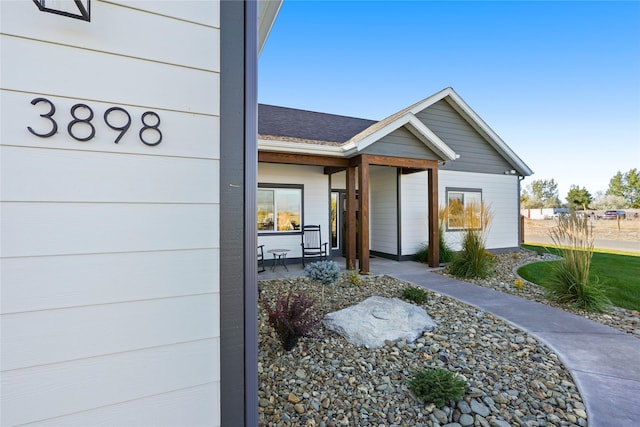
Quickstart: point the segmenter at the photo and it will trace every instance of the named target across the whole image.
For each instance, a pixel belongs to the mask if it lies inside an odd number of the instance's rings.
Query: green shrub
[[[309,264],[304,268],[306,276],[312,280],[325,285],[330,285],[336,282],[340,276],[340,269],[337,263],[330,260],[320,261]]]
[[[553,265],[553,273],[546,291],[547,296],[552,300],[592,312],[605,312],[611,303],[605,292],[605,288],[598,278],[590,278],[590,267],[594,249],[593,230],[586,217],[581,218],[573,214],[559,217],[557,226],[550,230],[550,235],[557,248],[562,259]]]
[[[318,322],[314,315],[312,308],[315,302],[304,294],[295,294],[291,291],[286,296],[282,295],[277,297],[274,309],[265,301],[263,306],[267,312],[269,322],[277,334],[285,350],[289,351],[293,349],[300,338],[306,335]]]
[[[353,271],[349,271],[349,272],[345,274],[345,277],[348,282],[353,286],[358,286],[362,285],[362,280],[360,276],[357,272]]]
[[[446,263],[450,262],[455,252],[449,247],[444,238],[444,234],[442,233],[442,229],[440,229],[439,236],[439,263]],[[417,262],[426,263],[428,262],[428,243],[423,243],[418,251],[414,254],[412,259]]]
[[[407,300],[417,304],[421,304],[428,301],[429,297],[428,292],[421,288],[412,286],[410,286],[403,289],[402,296]]]
[[[464,393],[466,388],[466,383],[463,379],[458,378],[450,371],[443,369],[434,369],[429,368],[414,372],[413,377],[410,381],[409,388],[416,396],[420,400],[425,403],[432,403],[439,408],[445,406],[448,402],[460,400]]]

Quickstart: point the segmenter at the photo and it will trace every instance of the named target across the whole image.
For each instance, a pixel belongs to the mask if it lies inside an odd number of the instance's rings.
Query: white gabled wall
[[[1,1],[1,13],[1,202],[2,336],[0,424],[4,426],[31,423],[50,425],[220,425],[219,236],[219,83],[220,21],[218,1],[187,2],[139,1],[92,2],[92,22],[86,22],[38,11],[32,1]],[[96,137],[84,143],[67,135],[71,106],[80,103],[91,106]],[[140,117],[147,110],[159,114],[163,141],[153,148],[139,140]],[[132,119],[131,127],[118,144],[113,143],[118,133],[105,125],[103,114],[110,107],[126,108]],[[49,111],[45,102],[34,106],[30,101],[43,96],[55,105],[58,133],[46,139],[31,135],[26,126],[44,134],[51,123],[38,115]],[[78,117],[85,118],[86,109],[78,109]],[[80,135],[82,125],[75,125],[73,131]],[[151,141],[153,132],[144,134]]]
[[[329,176],[324,174],[324,168],[319,166],[310,166],[264,163],[258,163],[258,184],[297,184],[303,186],[303,225],[321,224],[322,242],[329,242],[330,233],[329,224]],[[275,234],[262,233],[258,238],[258,245],[264,245],[265,259],[270,259],[271,255],[266,252],[270,249],[289,249],[288,258],[301,258],[301,234]]]

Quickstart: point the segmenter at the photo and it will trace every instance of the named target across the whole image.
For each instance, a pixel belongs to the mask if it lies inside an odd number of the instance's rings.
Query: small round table
[[[272,249],[267,251],[269,253],[273,254],[274,259],[273,263],[271,267],[271,271],[275,271],[276,265],[281,264],[288,272],[288,268],[286,265],[286,259],[287,253],[291,250],[287,249]]]

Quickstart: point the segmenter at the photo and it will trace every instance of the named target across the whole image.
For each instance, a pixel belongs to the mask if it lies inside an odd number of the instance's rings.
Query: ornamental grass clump
[[[444,236],[445,224],[449,214],[449,209],[446,205],[439,209],[438,216],[439,224],[438,233],[439,255],[439,263],[447,263],[451,261],[455,253],[447,243]],[[428,263],[428,243],[423,243],[420,248],[413,256],[413,260],[419,262],[424,263]]]
[[[562,259],[555,263],[550,283],[546,289],[547,297],[555,301],[592,312],[605,312],[611,303],[605,292],[605,288],[597,277],[590,276],[590,267],[594,249],[594,241],[593,230],[586,217],[581,218],[573,214],[560,216],[556,227],[552,228],[549,233]]]
[[[291,290],[287,295],[281,295],[277,297],[274,308],[264,301],[264,307],[267,313],[269,323],[275,331],[283,347],[287,351],[292,350],[295,346],[300,338],[306,335],[315,327],[318,322],[314,314],[313,309],[314,301],[302,293],[298,294],[294,294]]]
[[[495,257],[490,253],[486,251],[485,244],[486,238],[493,216],[493,210],[483,203],[470,203],[460,209],[455,222],[462,225],[464,232],[461,251],[455,254],[449,267],[449,272],[456,277],[465,278],[485,278],[493,275],[493,267],[495,263]]]
[[[451,401],[457,401],[461,399],[464,394],[467,385],[465,381],[457,377],[451,372],[447,370],[438,368],[428,368],[414,372],[409,384],[409,388],[416,396],[421,401],[425,403],[433,403],[436,407],[441,408]]]

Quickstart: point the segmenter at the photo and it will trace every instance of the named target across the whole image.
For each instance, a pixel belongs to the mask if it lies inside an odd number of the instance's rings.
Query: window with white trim
[[[300,230],[302,222],[302,199],[303,187],[295,185],[279,185],[259,184],[257,195],[257,228],[259,232],[294,232]]]
[[[481,220],[482,206],[482,190],[478,189],[446,188],[447,208],[446,214],[447,220],[446,227],[448,231],[455,231],[467,229],[480,229],[482,224]]]

